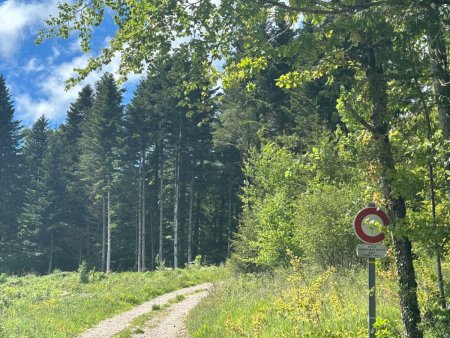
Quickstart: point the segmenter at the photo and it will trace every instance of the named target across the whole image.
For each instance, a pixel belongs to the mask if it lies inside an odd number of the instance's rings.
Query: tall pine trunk
[[[227,248],[227,257],[228,259],[231,255],[231,246],[232,226],[232,173],[231,166],[230,164],[229,171],[228,194],[228,221]]]
[[[138,220],[137,229],[137,271],[140,272],[142,268],[141,265],[142,260],[141,257],[142,252],[141,248],[142,240],[141,235],[142,237],[142,212],[141,214],[142,206],[142,163],[140,163],[139,166],[138,190],[138,217],[137,222]]]
[[[102,201],[102,254],[101,261],[102,271],[105,272],[106,270],[106,236],[107,232],[106,223],[106,199],[104,195],[103,194]]]
[[[49,259],[48,270],[48,274],[51,274],[53,267],[53,262],[54,244],[54,230],[51,230],[50,235],[50,244]]]
[[[375,49],[371,46],[366,46],[364,49],[366,57],[366,73],[368,81],[369,95],[369,99],[371,106],[371,122],[373,127],[372,132],[376,150],[376,154],[380,167],[380,180],[390,219],[394,227],[393,242],[396,264],[398,275],[399,293],[403,324],[408,337],[415,338],[421,338],[423,335],[419,327],[420,321],[420,311],[417,299],[417,286],[413,262],[412,247],[410,240],[406,236],[398,237],[395,233],[395,227],[405,221],[406,213],[406,208],[404,198],[393,193],[393,179],[396,175],[395,163],[389,138],[389,127],[387,115],[387,84],[382,65],[377,58]]]
[[[193,260],[192,253],[192,249],[193,227],[193,215],[194,193],[194,185],[195,173],[192,173],[190,192],[189,203],[188,227],[187,249],[187,255],[188,263],[191,263]]]
[[[179,227],[179,198],[180,192],[179,194],[180,178],[180,170],[181,136],[182,138],[181,129],[181,118],[180,116],[179,131],[176,154],[175,170],[174,205],[174,225],[173,223],[174,231],[174,240],[173,244],[174,262],[174,269],[178,268],[178,243],[179,237],[178,239],[179,233],[178,235]]]
[[[107,250],[106,267],[106,271],[107,273],[111,272],[111,232],[112,228],[111,219],[111,178],[109,174],[108,176],[107,197]]]
[[[149,210],[149,220],[150,220],[149,224],[150,242],[150,270],[154,270],[154,238],[153,221],[154,223],[153,217],[153,213],[151,207]]]
[[[87,206],[88,204],[88,197],[86,197],[85,204],[85,211],[86,229],[86,236],[85,253],[88,258],[90,255],[90,246],[91,230],[91,226],[90,222],[88,218],[89,211]],[[81,265],[81,260],[80,263]]]
[[[164,261],[163,243],[164,233],[164,142],[161,136],[160,145],[160,170],[159,203],[159,251],[158,256],[159,260],[158,265],[161,266]]]
[[[146,269],[146,214],[146,200],[145,196],[146,192],[145,186],[146,188],[146,182],[145,159],[145,151],[143,151],[142,156],[142,194],[141,192],[142,198],[142,217],[141,226],[142,224],[141,231],[141,242],[142,240],[141,248],[142,252],[141,253],[141,271],[145,271]]]

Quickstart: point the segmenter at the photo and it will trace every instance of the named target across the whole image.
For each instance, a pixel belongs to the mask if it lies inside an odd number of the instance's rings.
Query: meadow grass
[[[21,277],[3,276],[0,280],[0,337],[14,338],[19,337],[47,338],[56,337],[72,337],[86,330],[102,320],[127,310],[159,295],[178,289],[216,280],[222,279],[226,272],[223,268],[207,267],[189,269],[167,270],[140,273],[130,272],[105,274],[100,272],[89,272],[89,283],[81,283],[79,273],[56,272],[50,275],[39,277],[32,275]]]
[[[216,287],[210,297],[203,300],[198,307],[191,312],[187,321],[190,334],[195,338],[205,337],[318,337],[344,338],[367,337],[367,314],[368,300],[367,271],[362,267],[351,269],[338,269],[300,268],[294,264],[293,270],[283,270],[264,275],[239,275],[231,277]],[[393,266],[385,270],[378,266],[377,271],[377,338],[393,338],[402,336],[402,325],[397,290],[396,275]],[[418,264],[419,288],[419,298],[423,310],[430,289],[436,290],[436,285],[432,270],[433,266],[428,263]],[[450,264],[446,263],[445,270],[447,281],[450,277]],[[425,327],[426,337],[435,337],[429,327]]]

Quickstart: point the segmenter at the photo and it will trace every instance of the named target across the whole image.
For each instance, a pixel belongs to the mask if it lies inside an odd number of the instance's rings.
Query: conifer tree
[[[43,176],[45,199],[47,203],[47,207],[44,214],[43,245],[44,245],[47,259],[47,273],[51,273],[54,267],[63,268],[70,268],[74,269],[77,265],[67,263],[73,260],[71,253],[72,240],[68,231],[67,193],[66,189],[67,185],[67,173],[64,161],[66,153],[63,144],[63,137],[59,130],[52,133],[49,138],[47,151],[43,163]],[[62,252],[65,257],[60,257]]]
[[[80,167],[81,147],[80,142],[83,132],[83,124],[93,104],[94,94],[91,86],[88,85],[83,87],[79,93],[77,99],[70,105],[65,123],[62,127],[62,146],[66,155],[64,157],[64,164],[67,177],[66,197],[65,195],[67,220],[71,241],[72,265],[79,266],[83,260],[91,262],[91,244],[89,240],[91,233],[90,229],[91,223],[88,218],[88,202],[87,187],[83,185],[80,174]]]
[[[20,224],[20,229],[19,238],[21,239],[22,251],[25,268],[29,268],[38,269],[41,273],[44,269],[45,261],[45,249],[44,240],[48,209],[51,202],[47,198],[47,189],[45,179],[45,173],[44,162],[48,149],[48,140],[51,132],[48,124],[48,120],[43,114],[33,125],[31,129],[27,130],[25,137],[24,152],[24,156],[27,164],[25,168],[27,177],[25,195],[25,200],[19,220]]]
[[[14,108],[4,76],[0,74],[0,271],[7,269],[14,251],[13,247],[16,242],[12,241],[15,237],[17,233],[17,219],[22,203],[22,193],[20,189],[21,158],[20,149],[20,143],[22,139],[21,127],[18,121],[14,121]]]
[[[90,187],[90,193],[91,199],[95,202],[101,201],[101,211],[99,214],[98,206],[95,212],[98,220],[101,213],[102,228],[102,271],[111,272],[111,261],[112,213],[111,196],[114,180],[114,174],[118,159],[123,110],[122,103],[122,92],[118,88],[112,75],[106,72],[96,84],[95,89],[95,97],[91,111],[89,112],[83,125],[83,135],[81,141],[82,151],[80,168],[84,182]]]
[[[153,228],[147,229],[148,214],[147,210],[148,206],[147,197],[153,197],[151,201],[155,201],[155,185],[153,185],[153,194],[149,196],[149,185],[148,181],[150,172],[149,166],[151,151],[155,152],[157,120],[159,115],[155,110],[152,89],[153,79],[144,79],[139,85],[131,102],[126,111],[126,118],[125,120],[126,132],[128,136],[126,149],[129,168],[129,172],[134,183],[136,193],[133,199],[137,215],[136,238],[136,265],[138,271],[146,270],[147,245],[147,233],[149,233],[150,247],[151,265],[153,265]],[[152,219],[149,224],[152,226]]]

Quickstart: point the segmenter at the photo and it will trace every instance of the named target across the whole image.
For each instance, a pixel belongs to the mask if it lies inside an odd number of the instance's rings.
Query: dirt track
[[[172,304],[167,310],[151,320],[143,327],[144,333],[137,334],[135,337],[146,338],[183,338],[187,337],[184,319],[188,312],[197,305],[200,300],[208,294],[208,290],[211,288],[211,284],[207,283],[175,291],[158,297],[140,305],[133,309],[103,321],[79,336],[79,338],[104,338],[111,337],[129,326],[131,321],[135,318],[151,311],[154,305],[162,305],[167,303],[178,295],[186,295],[186,299],[180,302]]]

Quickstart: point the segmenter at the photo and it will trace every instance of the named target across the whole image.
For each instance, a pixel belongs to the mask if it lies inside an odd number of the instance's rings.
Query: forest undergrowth
[[[249,274],[237,274],[215,288],[211,296],[203,300],[191,314],[187,322],[192,336],[197,338],[208,337],[327,337],[343,338],[367,337],[367,313],[368,301],[367,270],[362,266],[351,268],[332,268],[326,269],[304,265],[298,258],[292,258],[292,268],[277,270],[271,273]],[[403,336],[397,285],[397,277],[394,265],[382,266],[381,260],[377,261],[377,306],[376,337],[391,338]],[[417,269],[419,285],[418,294],[423,313],[423,324],[425,337],[448,337],[448,325],[450,321],[450,311],[437,308],[436,280],[433,261],[426,259],[417,261]],[[450,265],[448,261],[443,265],[446,276],[450,276]]]
[[[105,319],[132,308],[150,299],[174,290],[220,279],[224,277],[225,272],[223,268],[193,266],[195,267],[187,269],[165,270],[138,273],[134,272],[113,273],[107,274],[102,272],[81,270],[77,273],[56,271],[52,274],[44,276],[29,275],[21,277],[0,275],[0,337],[12,338],[17,337],[48,338],[73,337]]]

